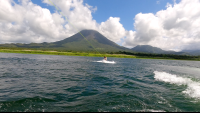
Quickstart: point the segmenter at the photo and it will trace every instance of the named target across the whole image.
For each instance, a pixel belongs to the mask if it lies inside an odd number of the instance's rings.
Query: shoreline
[[[101,57],[105,56],[109,57],[124,58],[135,58],[137,57],[133,55],[117,54],[102,54],[94,53],[78,52],[67,52],[51,51],[35,50],[20,50],[4,49],[0,49],[0,53],[15,53],[30,54],[35,54],[50,55],[59,55],[74,56],[81,56],[96,57]]]
[[[196,59],[178,59],[163,57],[154,57],[138,56],[134,55],[118,54],[107,54],[109,53],[103,54],[92,53],[80,52],[67,52],[51,51],[38,50],[22,49],[24,50],[16,49],[17,50],[11,49],[0,49],[0,53],[14,53],[29,54],[34,54],[49,55],[59,55],[74,56],[81,56],[96,57],[101,57],[105,56],[108,57],[123,58],[128,58],[143,59],[150,59],[165,60],[177,60],[192,61],[200,61],[200,60]]]

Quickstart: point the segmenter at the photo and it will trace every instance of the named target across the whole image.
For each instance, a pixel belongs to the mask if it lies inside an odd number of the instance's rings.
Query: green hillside
[[[131,51],[137,52],[146,53],[161,54],[167,54],[182,55],[189,55],[189,53],[183,52],[168,51],[163,50],[159,48],[150,46],[151,45],[138,45],[130,50],[133,50]]]
[[[15,44],[0,44],[0,48],[21,48],[41,50],[49,50],[66,51],[77,51],[92,52],[96,52],[96,50],[99,52],[108,52],[127,51],[131,51],[130,49],[120,46],[113,42],[109,40],[104,36],[98,32],[94,30],[82,30],[81,33],[82,34],[78,33],[70,37],[60,41],[49,43],[43,42],[45,43],[37,43],[23,44],[19,43]]]

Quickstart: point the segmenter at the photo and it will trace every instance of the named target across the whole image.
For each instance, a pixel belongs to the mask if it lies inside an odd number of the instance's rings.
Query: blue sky
[[[106,21],[110,16],[115,17],[120,17],[120,21],[123,25],[126,30],[134,30],[133,26],[134,20],[135,15],[141,12],[142,13],[155,13],[160,10],[165,9],[166,9],[165,5],[166,7],[167,2],[172,3],[174,2],[171,0],[159,0],[161,1],[155,0],[85,0],[84,3],[88,3],[88,4],[93,6],[97,6],[97,10],[96,12],[92,14],[94,19],[99,23],[103,21]],[[160,3],[157,3],[158,2]]]
[[[115,17],[120,17],[120,21],[123,25],[123,27],[127,30],[135,30],[133,26],[134,20],[135,15],[139,13],[155,13],[160,10],[165,10],[166,8],[167,3],[169,3],[173,4],[174,2],[174,0],[83,0],[84,4],[86,3],[91,6],[96,7],[97,7],[97,9],[93,14],[92,12],[93,19],[97,21],[99,23],[106,21],[110,16]],[[44,3],[43,4],[41,0],[30,0],[34,3],[41,6],[41,7],[49,9],[53,14],[55,12],[55,8]],[[175,2],[180,2],[180,0]]]
[[[60,10],[62,12],[62,16],[48,0],[0,0],[0,43],[32,43],[53,42],[65,39],[75,34],[79,31],[85,29],[92,29],[99,32],[110,40],[120,45],[128,48],[132,48],[138,45],[150,45],[154,47],[158,47],[165,50],[173,50],[178,51],[183,50],[200,49],[200,1],[198,0],[51,0]],[[64,18],[67,17],[71,24]]]

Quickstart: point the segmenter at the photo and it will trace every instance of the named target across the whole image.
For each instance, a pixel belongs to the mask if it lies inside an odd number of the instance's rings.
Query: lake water
[[[200,112],[200,62],[196,61],[161,60],[145,59],[113,58],[108,58],[109,61],[115,61],[115,64],[108,63],[96,62],[103,59],[103,57],[93,57],[71,56],[45,55],[24,54],[6,53],[0,53],[0,112],[49,112],[61,112],[65,111],[70,112],[159,112],[184,112],[188,111],[193,112]]]

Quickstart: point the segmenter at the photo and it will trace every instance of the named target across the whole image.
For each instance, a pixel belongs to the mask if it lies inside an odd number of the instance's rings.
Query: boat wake
[[[194,81],[189,78],[180,77],[176,75],[171,74],[164,72],[162,72],[154,71],[155,77],[154,75],[155,80],[160,81],[166,82],[172,84],[182,85],[186,85],[187,86],[186,90],[182,91],[184,93],[188,95],[193,98],[200,99],[200,83],[196,81]]]
[[[112,63],[113,64],[117,62],[112,61],[100,60],[101,61],[96,61],[94,62],[106,63]]]

